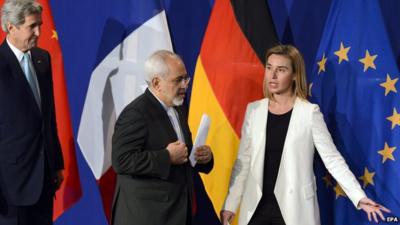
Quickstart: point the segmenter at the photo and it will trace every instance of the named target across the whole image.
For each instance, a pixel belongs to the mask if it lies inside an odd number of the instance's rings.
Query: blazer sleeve
[[[344,159],[337,149],[328,130],[322,114],[318,106],[317,105],[313,105],[311,120],[312,126],[312,135],[315,146],[324,163],[325,166],[329,172],[336,180],[339,183],[343,190],[352,202],[356,208],[358,208],[358,204],[361,199],[366,196],[360,185],[354,175],[350,170]]]
[[[251,161],[251,154],[253,151],[253,146],[251,140],[251,126],[252,120],[251,111],[251,107],[252,106],[248,105],[246,111],[244,122],[242,126],[241,133],[241,139],[238,152],[237,158],[234,165],[231,175],[229,186],[228,194],[225,200],[225,202],[222,208],[223,210],[227,210],[236,213],[241,201],[245,187],[245,185],[249,172],[250,165]]]
[[[117,174],[137,176],[158,177],[156,178],[166,179],[168,178],[171,164],[169,154],[166,149],[160,150],[154,150],[144,149],[147,135],[149,131],[143,114],[137,110],[132,108],[122,112],[115,126],[114,134],[112,140],[112,165]]]

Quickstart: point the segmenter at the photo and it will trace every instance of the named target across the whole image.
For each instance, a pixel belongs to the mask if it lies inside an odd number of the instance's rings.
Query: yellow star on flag
[[[345,48],[343,44],[343,42],[341,42],[340,47],[340,49],[339,50],[334,52],[335,55],[339,57],[339,61],[338,64],[340,64],[343,60],[348,61],[349,61],[348,56],[349,55],[347,55],[351,47],[349,47]]]
[[[55,39],[58,40],[58,33],[54,30],[52,30],[52,34],[51,39]]]
[[[332,179],[331,175],[327,174],[322,178],[325,183],[326,187],[333,186]]]
[[[383,164],[387,159],[391,159],[391,160],[395,161],[393,154],[394,150],[395,152],[396,147],[389,147],[387,143],[385,141],[384,148],[385,149],[378,151],[379,154],[383,156],[382,161]]]
[[[323,72],[321,71],[325,72],[325,66],[327,59],[325,56],[325,54],[324,52],[322,59],[317,63],[319,67],[318,74],[320,74],[320,72]]]
[[[393,111],[393,115],[389,117],[385,118],[388,120],[392,122],[391,130],[392,129],[394,129],[396,125],[399,126],[400,126],[400,114],[398,113],[397,112],[396,108],[394,108]]]
[[[384,87],[385,89],[385,96],[387,96],[387,94],[391,91],[395,92],[396,93],[397,93],[397,89],[396,89],[395,85],[398,80],[398,78],[392,79],[391,79],[389,74],[387,74],[386,82],[381,83],[380,86]]]
[[[359,61],[364,64],[364,72],[366,72],[368,68],[371,68],[376,69],[376,67],[374,63],[374,61],[377,57],[379,55],[372,55],[372,57],[367,49],[366,52],[365,57],[360,59]]]
[[[339,186],[338,182],[334,188],[334,190],[336,194],[336,199],[337,199],[341,196],[346,197],[346,195],[340,185]]]
[[[367,168],[368,167],[365,167],[364,174],[364,175],[359,177],[359,179],[363,181],[363,185],[364,189],[368,184],[374,185],[373,176],[374,178],[375,172],[369,172]]]

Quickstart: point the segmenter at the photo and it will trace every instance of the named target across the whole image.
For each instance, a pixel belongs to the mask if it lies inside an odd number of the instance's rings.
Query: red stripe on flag
[[[258,58],[255,52],[245,36],[242,32],[239,25],[236,20],[233,10],[229,0],[217,0],[215,2],[212,14],[210,18],[200,55],[209,81],[213,89],[215,95],[231,125],[234,129],[237,135],[240,136],[240,131],[247,104],[252,101],[259,99],[263,97],[262,86],[264,71],[264,67]]]
[[[116,179],[116,175],[113,169],[110,167],[97,182],[100,190],[100,193],[102,197],[103,206],[106,217],[108,221],[110,221],[111,215],[111,211],[112,205],[115,189]]]

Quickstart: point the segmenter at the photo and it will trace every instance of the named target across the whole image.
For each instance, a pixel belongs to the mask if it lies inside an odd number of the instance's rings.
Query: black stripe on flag
[[[240,26],[242,31],[245,35],[261,62],[265,65],[265,56],[266,50],[278,44],[278,39],[276,33],[275,28],[269,8],[266,0],[230,0],[236,17],[236,19]]]

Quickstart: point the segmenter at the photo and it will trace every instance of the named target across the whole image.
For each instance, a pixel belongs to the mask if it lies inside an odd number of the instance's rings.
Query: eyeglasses
[[[171,81],[172,82],[176,85],[178,85],[182,83],[182,81],[184,85],[186,85],[190,82],[191,78],[192,77],[190,77],[186,74],[181,76],[180,76]]]
[[[163,76],[158,77],[158,78],[163,80],[167,82],[169,82],[175,85],[176,86],[178,86],[183,83],[184,85],[188,85],[189,81],[190,83],[191,78],[192,77],[190,77],[186,74],[179,76],[172,80],[165,79]]]

